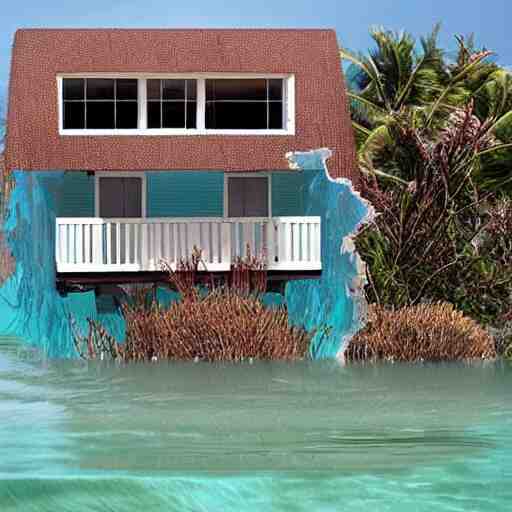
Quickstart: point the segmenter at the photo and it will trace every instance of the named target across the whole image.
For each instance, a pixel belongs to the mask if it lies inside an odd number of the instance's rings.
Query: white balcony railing
[[[160,261],[165,260],[174,268],[178,262],[191,256],[194,246],[202,250],[203,259],[209,271],[227,271],[236,257],[246,255],[248,245],[252,255],[266,254],[268,270],[321,270],[320,217],[274,217],[270,218],[141,218],[133,219],[71,218],[56,218],[56,260],[58,272],[119,272],[160,270]]]

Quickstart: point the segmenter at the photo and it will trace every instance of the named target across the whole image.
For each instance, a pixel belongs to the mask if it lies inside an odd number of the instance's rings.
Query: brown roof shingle
[[[29,29],[17,31],[13,51],[9,100],[6,158],[9,169],[41,170],[65,169],[78,170],[188,170],[193,169],[239,171],[287,168],[285,154],[289,151],[328,147],[335,153],[328,166],[333,176],[355,177],[354,145],[335,32],[330,30],[248,30],[242,29],[192,30],[58,29]],[[181,136],[59,136],[58,128],[57,74],[81,72],[177,73],[198,72],[223,72],[294,73],[296,80],[296,136],[225,136],[215,135]]]

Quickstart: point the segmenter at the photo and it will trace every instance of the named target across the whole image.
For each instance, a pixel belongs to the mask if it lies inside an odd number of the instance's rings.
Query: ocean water
[[[243,364],[163,363],[123,365],[74,361],[47,361],[15,340],[0,339],[0,511],[104,511],[177,511],[206,512],[229,511],[512,511],[512,367],[502,364],[343,367],[334,362],[265,363]]]

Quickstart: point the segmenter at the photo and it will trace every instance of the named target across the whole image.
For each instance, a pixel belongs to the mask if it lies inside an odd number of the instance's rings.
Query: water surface
[[[512,367],[498,364],[429,366],[375,366],[344,368],[335,363],[173,364],[166,363],[122,365],[73,361],[46,361],[13,340],[0,339],[0,511],[239,511],[506,511],[512,507]]]

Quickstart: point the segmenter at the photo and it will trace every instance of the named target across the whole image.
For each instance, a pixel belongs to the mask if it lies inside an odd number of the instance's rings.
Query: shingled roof
[[[6,161],[9,169],[38,170],[214,170],[241,171],[287,169],[285,154],[290,151],[327,147],[333,150],[334,156],[328,165],[333,176],[354,177],[354,145],[335,32],[331,30],[221,30],[28,29],[16,31],[14,42],[9,93],[8,126],[6,149]],[[82,72],[169,73],[221,72],[242,73],[294,73],[296,82],[296,135],[235,136],[207,135],[167,136],[60,136],[58,130],[58,101],[56,76],[60,73],[77,73]]]

